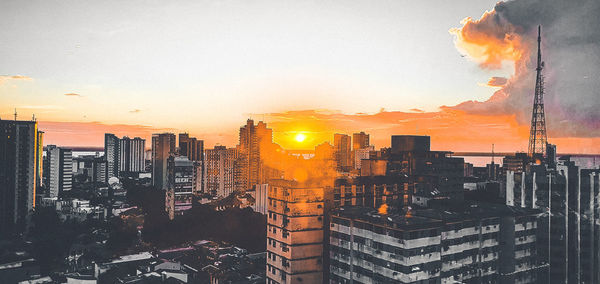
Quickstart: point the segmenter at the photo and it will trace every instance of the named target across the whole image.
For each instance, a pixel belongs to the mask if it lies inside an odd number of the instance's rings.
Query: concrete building
[[[87,181],[92,182],[105,182],[106,178],[106,160],[102,157],[91,155],[83,155],[85,156],[73,157],[73,166],[75,175],[83,175],[87,177]]]
[[[55,145],[48,145],[46,151],[47,160],[49,164],[47,173],[49,184],[47,184],[49,191],[49,197],[59,197],[63,192],[72,190],[73,178],[73,163],[72,150],[70,149],[59,147]]]
[[[175,146],[175,135],[171,133],[163,133],[159,134],[153,134],[152,139],[152,184],[154,188],[161,190],[166,190],[168,183],[168,176],[167,161],[172,154],[175,154],[176,147]]]
[[[235,183],[234,179],[235,175],[235,169],[234,167],[237,160],[237,148],[228,148],[224,146],[216,146],[212,149],[207,149],[205,153],[205,166],[206,170],[205,177],[206,181],[205,192],[215,196],[226,197],[230,195],[235,189]]]
[[[335,159],[337,163],[337,167],[338,171],[348,171],[352,168],[351,143],[351,136],[344,134],[334,134],[334,137]]]
[[[375,150],[373,146],[368,146],[368,147],[357,149],[354,150],[354,169],[359,170],[361,169],[362,161],[363,160],[368,160],[370,157],[370,152]]]
[[[104,150],[104,156],[107,162],[106,165],[106,183],[112,177],[119,177],[119,152],[120,140],[115,134],[105,133]]]
[[[268,194],[267,243],[267,283],[323,283],[324,201],[324,188],[306,188],[282,181],[279,185],[270,185]]]
[[[37,121],[18,121],[0,120],[0,237],[7,236],[11,233],[18,232],[22,232],[26,226],[26,218],[29,213],[35,206],[35,198],[36,192],[39,182],[36,176],[39,170],[40,144],[37,140],[39,136]]]
[[[168,184],[166,191],[166,196],[165,200],[166,204],[165,208],[171,220],[177,215],[182,215],[184,211],[192,208],[193,196],[194,196],[195,176],[197,172],[195,163],[186,157],[180,156],[172,156],[167,160]]]
[[[498,205],[461,204],[430,209],[417,209],[406,211],[391,208],[378,211],[368,207],[346,207],[335,210],[332,214],[330,230],[330,283],[536,283],[536,273],[537,269],[535,245],[536,219],[537,211]]]
[[[359,132],[361,133],[354,133],[352,137],[352,150],[364,149],[370,146],[370,135],[363,132]]]
[[[119,140],[119,157],[118,155],[119,163],[119,174],[123,172],[130,173],[139,173],[145,171],[145,160],[144,156],[145,146],[145,139],[138,137],[132,139],[126,136]]]
[[[528,164],[521,173],[508,170],[506,176],[506,204],[527,208],[536,208],[541,210],[545,213],[540,218],[540,229],[538,233],[538,249],[541,259],[550,265],[549,270],[540,277],[544,283],[599,283],[600,256],[598,252],[600,231],[600,207],[597,200],[600,193],[598,179],[600,169],[589,169],[581,168],[567,157],[558,161],[547,161],[540,164]]]
[[[179,155],[188,157],[192,161],[203,161],[204,151],[204,141],[198,139],[194,137],[189,137],[189,133],[179,133],[179,144],[178,142],[179,149]]]
[[[260,184],[255,186],[254,191],[255,204],[252,207],[254,211],[266,215],[268,214],[268,193],[269,185],[267,184]]]
[[[415,195],[433,198],[448,198],[463,199],[464,159],[452,157],[451,152],[443,151],[430,151],[430,136],[415,136],[393,135],[391,143],[393,147],[371,152],[369,160],[362,160],[361,165],[361,176],[387,176],[393,178],[406,178],[409,184],[417,184]]]

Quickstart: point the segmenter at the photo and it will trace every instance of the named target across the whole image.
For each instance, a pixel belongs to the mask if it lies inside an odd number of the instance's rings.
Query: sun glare
[[[303,133],[298,133],[297,135],[296,133],[295,140],[298,142],[302,142],[306,139],[306,135],[302,134]]]

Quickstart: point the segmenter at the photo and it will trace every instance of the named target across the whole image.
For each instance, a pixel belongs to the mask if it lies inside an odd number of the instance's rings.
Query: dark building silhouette
[[[39,174],[40,154],[41,150],[38,138],[40,134],[38,130],[36,121],[16,121],[0,120],[0,237],[9,235],[10,233],[21,232],[26,229],[26,220],[28,215],[35,206],[35,200],[36,190],[39,184]]]
[[[392,148],[372,153],[368,160],[362,160],[361,176],[372,176],[385,175],[391,177],[398,177],[405,178],[407,183],[414,185],[413,194],[426,198],[463,198],[464,159],[451,157],[451,152],[439,151],[430,151],[430,136],[412,136],[394,135],[392,138]]]

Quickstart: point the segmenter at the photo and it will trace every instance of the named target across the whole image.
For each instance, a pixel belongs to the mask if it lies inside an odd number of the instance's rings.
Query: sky
[[[487,106],[499,91],[504,98],[516,79],[532,89],[535,81],[519,72],[529,54],[530,31],[508,28],[502,32],[522,35],[521,45],[508,47],[505,40],[489,42],[504,51],[489,57],[491,48],[467,34],[465,27],[490,13],[496,15],[496,1],[260,1],[11,1],[0,1],[0,119],[11,119],[16,108],[20,119],[29,119],[34,113],[46,135],[45,144],[102,146],[104,132],[148,138],[152,132],[187,132],[211,144],[236,145],[238,128],[249,118],[266,121],[274,130],[275,141],[289,148],[310,148],[338,132],[350,133],[362,130],[372,133],[376,147],[388,146],[391,134],[431,134],[433,147],[457,151],[486,150],[495,142],[504,151],[526,150],[528,133],[527,110],[494,106],[481,112],[479,103]],[[600,135],[582,131],[553,131],[549,124],[549,130],[564,149],[582,152],[600,152],[596,142]],[[310,138],[300,145],[289,138],[300,131]],[[506,27],[516,26],[508,15]]]

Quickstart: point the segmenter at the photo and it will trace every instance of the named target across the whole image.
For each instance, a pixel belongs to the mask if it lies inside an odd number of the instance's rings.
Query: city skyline
[[[11,119],[16,107],[20,119],[36,116],[46,134],[45,143],[66,146],[101,146],[104,132],[141,137],[149,140],[153,132],[187,132],[206,141],[206,145],[235,145],[237,126],[247,118],[266,121],[274,129],[274,142],[290,149],[310,149],[324,141],[332,141],[334,133],[369,132],[376,147],[388,146],[386,137],[393,134],[416,134],[437,137],[431,142],[434,149],[487,151],[495,143],[497,151],[526,151],[535,69],[531,47],[536,42],[535,25],[544,24],[543,48],[547,62],[547,103],[549,140],[565,152],[598,153],[600,141],[593,100],[586,104],[597,84],[593,56],[572,77],[573,64],[567,65],[561,58],[584,48],[572,39],[582,37],[596,38],[585,19],[569,25],[559,25],[573,16],[560,12],[557,2],[548,5],[556,14],[555,20],[537,16],[525,21],[515,12],[519,5],[534,5],[535,0],[503,3],[459,1],[450,5],[439,2],[405,5],[395,2],[385,2],[375,6],[357,0],[345,6],[338,2],[282,5],[266,1],[249,4],[236,1],[199,3],[185,2],[166,6],[123,4],[121,13],[110,13],[110,5],[96,9],[76,3],[61,5],[50,2],[27,5],[9,1],[2,4],[7,12],[3,20],[8,28],[0,32],[8,41],[0,50],[0,56],[6,59],[0,70],[0,118]],[[31,20],[20,21],[17,10],[29,13]],[[35,20],[52,22],[47,28],[38,26]],[[299,132],[307,137],[301,143],[293,139]],[[587,59],[573,55],[572,60],[579,62]],[[49,19],[54,12],[61,20]],[[561,95],[569,86],[569,95]],[[569,6],[567,10],[584,9]]]

